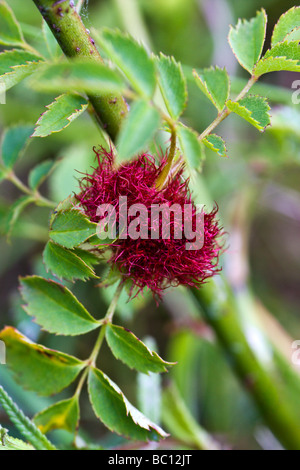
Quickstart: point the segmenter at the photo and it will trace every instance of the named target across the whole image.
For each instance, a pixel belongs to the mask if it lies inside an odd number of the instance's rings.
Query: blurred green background
[[[272,111],[272,127],[262,134],[232,115],[217,129],[227,142],[229,159],[223,159],[208,151],[202,175],[210,197],[203,192],[203,202],[213,199],[219,206],[223,225],[227,233],[227,252],[222,261],[224,269],[245,311],[248,307],[249,297],[253,295],[259,329],[266,330],[278,349],[291,361],[291,341],[300,338],[299,304],[300,300],[300,105],[292,105],[292,82],[300,78],[298,73],[279,72],[268,75],[259,83],[267,85],[257,92],[263,93],[268,90]],[[277,448],[279,444],[263,424],[255,407],[238,383],[210,330],[203,322],[192,300],[185,291],[178,289],[168,292],[158,309],[151,295],[128,304],[125,297],[119,307],[118,321],[141,337],[150,336],[155,339],[158,351],[164,358],[178,363],[167,376],[162,378],[163,383],[173,380],[192,415],[225,446],[238,449]],[[152,52],[172,55],[181,62],[188,77],[192,67],[225,66],[232,77],[232,93],[237,95],[248,75],[238,64],[226,42],[230,24],[236,24],[238,18],[251,18],[263,6],[268,16],[267,48],[270,42],[270,33],[279,15],[296,4],[291,1],[272,0],[244,2],[233,0],[140,0],[132,11],[123,0],[88,0],[83,9],[83,20],[88,28],[119,27],[147,43]],[[36,273],[46,276],[41,254],[46,241],[49,212],[44,208],[28,208],[20,220],[10,243],[2,235],[0,243],[0,326],[13,325],[35,341],[85,359],[88,355],[94,342],[94,334],[72,339],[52,336],[40,330],[22,310],[18,287],[18,276]],[[47,138],[33,140],[17,167],[17,174],[25,182],[31,168],[37,163],[47,159],[61,159],[52,176],[43,186],[41,192],[58,202],[78,189],[77,171],[87,171],[94,162],[92,148],[100,142],[99,132],[86,112],[64,131]],[[27,87],[25,80],[7,93],[5,105],[0,105],[0,131],[13,124],[36,122],[46,105],[52,102],[55,96],[36,93]],[[127,446],[126,441],[110,434],[94,417],[86,396],[81,399],[81,438],[89,442],[112,446]],[[215,117],[214,108],[189,78],[189,102],[182,120],[201,132]],[[40,40],[41,16],[32,1],[9,0],[28,41],[38,49],[44,47]],[[132,402],[137,403],[137,375],[119,364],[105,347],[101,351],[101,366],[120,387]],[[112,290],[95,288],[95,282],[85,283],[78,281],[74,287],[75,294],[98,319],[104,315]],[[5,366],[0,366],[1,382],[29,416],[55,400],[39,399],[14,384]],[[4,231],[8,208],[20,194],[9,182],[0,186],[0,231]],[[169,428],[175,434],[161,446],[184,448],[187,444],[180,432]],[[68,433],[56,432],[53,439],[69,443]],[[0,409],[0,422],[5,428],[11,426]],[[163,423],[167,428],[169,421],[162,411]],[[102,274],[104,268],[100,267],[97,273]]]

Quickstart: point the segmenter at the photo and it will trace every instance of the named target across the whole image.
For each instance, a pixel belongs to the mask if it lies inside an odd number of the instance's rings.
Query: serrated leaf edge
[[[43,119],[55,104],[57,104],[59,99],[65,96],[72,95],[72,93],[63,93],[54,99],[54,101],[48,105],[44,107],[48,109],[43,113],[42,113],[40,117],[36,123],[36,126],[34,132],[31,136],[32,137],[39,137],[44,138],[54,133],[56,133],[60,132],[66,128],[78,117],[85,111],[88,106],[88,102],[85,103],[87,104],[82,104],[80,109],[75,109],[75,110],[72,114],[65,118],[69,121],[69,123],[65,125],[65,126],[58,130],[54,130],[49,133],[45,135],[39,135],[37,132],[38,130],[41,126],[41,122]],[[74,96],[77,93],[73,93]],[[76,95],[79,96],[81,95]]]

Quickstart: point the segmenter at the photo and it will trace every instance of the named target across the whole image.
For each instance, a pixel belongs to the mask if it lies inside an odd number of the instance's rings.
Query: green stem
[[[84,25],[74,6],[74,2],[67,0],[59,2],[51,0],[33,0],[44,19],[47,23],[61,48],[67,57],[88,59],[94,61],[103,62],[103,61],[88,31]],[[127,105],[123,97],[119,94],[106,94],[89,95],[89,99],[100,121],[110,137],[115,140],[120,127],[121,122],[128,112]]]
[[[102,326],[96,342],[94,346],[93,350],[88,360],[88,364],[94,367],[101,347],[105,336],[105,328],[107,323],[111,323],[113,318],[114,313],[122,291],[123,287],[122,281],[120,281],[113,298],[111,303],[103,320],[102,319],[103,326]]]
[[[104,339],[105,338],[106,324],[112,322],[113,318],[120,296],[123,289],[123,285],[120,281],[113,298],[109,306],[106,314],[102,321],[102,325],[98,336],[90,356],[86,362],[87,366],[82,375],[77,387],[75,394],[77,396],[79,396],[88,374],[91,367],[95,367],[96,361]]]
[[[199,137],[199,140],[202,140],[207,136],[232,112],[226,107],[223,110],[217,117],[202,133]],[[259,77],[251,77],[243,89],[236,98],[235,100],[236,102],[240,100],[245,97],[245,96],[256,82],[258,78]]]
[[[171,143],[169,152],[167,162],[159,176],[156,182],[156,187],[158,190],[162,189],[167,179],[172,166],[175,155],[176,149],[176,131],[175,127],[172,127],[171,132]]]
[[[288,450],[300,450],[300,426],[285,396],[285,392],[260,362],[249,345],[238,317],[233,293],[225,282],[217,282],[212,280],[202,288],[194,291],[195,295],[200,302],[205,319],[210,324],[231,361],[239,378],[256,403],[265,421],[275,435]]]
[[[57,202],[51,201],[44,197],[37,191],[35,191],[29,188],[17,177],[15,173],[14,173],[12,169],[10,172],[6,174],[6,179],[10,181],[12,183],[22,192],[33,197],[37,205],[48,207],[53,209],[57,206]]]

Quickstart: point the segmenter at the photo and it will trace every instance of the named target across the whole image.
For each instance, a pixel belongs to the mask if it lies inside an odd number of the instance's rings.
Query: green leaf
[[[80,372],[85,367],[85,363],[80,361],[74,357],[65,354],[34,343],[15,329],[11,327],[6,327],[0,334],[0,339],[4,342],[6,346],[7,364],[18,382],[27,389],[36,392],[41,395],[46,396],[60,392],[74,381]]]
[[[284,57],[287,59],[296,60],[300,61],[300,52],[299,41],[297,40],[295,41],[285,41],[275,45],[275,46],[268,50],[264,56],[263,59],[265,59],[269,57]]]
[[[78,210],[74,209],[58,213],[53,221],[49,235],[52,241],[67,248],[73,248],[84,242],[90,237],[96,233],[97,224],[90,222],[85,215]]]
[[[33,445],[35,449],[40,450],[56,450],[56,449],[41,432],[34,424],[33,422],[29,420],[13,401],[9,396],[2,386],[0,386],[0,402],[12,422],[16,427],[21,434]],[[13,445],[21,446],[20,444],[13,439]],[[7,439],[10,444],[11,438]],[[6,442],[6,436],[4,436],[4,441]]]
[[[223,157],[227,157],[227,151],[226,146],[224,140],[219,136],[214,134],[210,134],[212,135],[209,135],[201,141],[207,146],[205,147],[207,147],[218,154],[219,156]]]
[[[300,41],[300,27],[293,29],[290,33],[285,36],[284,41],[289,41],[287,42],[296,41]]]
[[[161,417],[162,379],[161,374],[150,373],[147,375],[143,373],[138,373],[137,378],[137,395],[138,407],[141,411],[144,414],[150,419],[155,422],[161,422]],[[156,350],[157,346],[153,338],[148,336],[142,340],[150,350]]]
[[[4,164],[6,168],[12,168],[16,162],[22,155],[24,153],[29,142],[29,138],[33,131],[33,127],[28,125],[22,125],[9,128],[4,131],[2,142],[2,159]]]
[[[249,96],[237,102],[227,101],[227,106],[229,110],[235,113],[247,121],[255,127],[260,131],[264,131],[267,126],[270,125],[270,117],[269,112],[270,108],[265,98],[258,96]]]
[[[85,263],[93,270],[93,266],[99,264],[101,257],[102,256],[97,253],[97,250],[95,254],[90,252],[85,249],[78,248],[74,248],[72,251]],[[87,242],[90,243],[90,240]]]
[[[156,440],[160,437],[167,437],[167,435],[161,428],[150,421],[135,408],[130,404],[121,391],[118,386],[101,371],[97,369],[91,369],[89,374],[88,385],[90,400],[93,408],[96,415],[108,429],[121,435],[134,439],[143,441],[152,440]]]
[[[106,325],[106,339],[111,350],[115,357],[123,362],[131,368],[143,373],[148,374],[148,372],[153,372],[157,373],[166,372],[168,367],[172,366],[173,364],[166,362],[158,356],[156,352],[151,351],[148,347],[131,332],[119,326],[113,325]]]
[[[132,156],[137,154],[140,151],[145,148],[152,137],[157,130],[160,124],[160,116],[157,110],[145,101],[136,101],[132,106],[130,111],[127,117],[124,121],[121,128],[117,143],[118,153],[120,161],[129,160]]]
[[[242,67],[249,71],[251,75],[254,66],[260,58],[262,52],[265,39],[266,31],[267,17],[264,9],[258,12],[257,13],[256,17],[251,19],[250,21],[244,20],[243,21],[239,20],[235,28],[231,26],[229,34],[229,43],[234,54]]]
[[[200,142],[196,133],[192,129],[182,126],[178,126],[178,135],[181,146],[185,159],[190,170],[196,169],[200,168],[204,158],[204,153]]]
[[[51,271],[55,275],[62,279],[73,281],[77,279],[85,281],[87,279],[91,277],[94,278],[98,278],[92,268],[81,259],[75,252],[71,251],[49,241],[47,244],[43,253],[43,259],[47,269]]]
[[[272,46],[280,42],[285,40],[286,36],[294,30],[300,27],[300,7],[298,6],[293,7],[283,14],[280,17],[274,28],[271,42]]]
[[[45,160],[45,161],[39,164],[30,171],[28,181],[30,188],[34,190],[38,189],[38,188],[49,175],[52,171],[54,168],[56,164],[57,163],[51,160]]]
[[[165,388],[163,395],[163,401],[162,412],[164,425],[168,427],[168,429],[172,430],[172,435],[189,446],[194,446],[200,450],[220,450],[220,448],[211,436],[202,428],[199,425],[181,397],[175,385],[172,384]]]
[[[256,77],[260,77],[262,74],[278,71],[283,71],[300,72],[300,65],[299,61],[285,59],[284,57],[268,57],[270,58],[260,60],[253,72]]]
[[[34,416],[33,420],[35,424],[40,430],[44,434],[56,429],[63,429],[72,433],[75,432],[78,424],[80,411],[79,408],[78,396],[75,396],[70,399],[64,400],[54,404]]]
[[[61,131],[67,127],[88,108],[88,104],[87,100],[79,95],[69,93],[58,96],[51,104],[45,107],[49,109],[44,113],[43,113],[37,122],[37,126],[32,136],[33,137],[45,137],[57,132]]]
[[[17,221],[22,212],[27,206],[35,201],[34,197],[28,195],[24,195],[15,201],[9,209],[6,222],[6,231],[8,238],[9,238],[14,228],[15,224]]]
[[[0,44],[7,45],[22,45],[24,42],[24,40],[20,26],[17,21],[10,7],[4,1],[0,1]]]
[[[42,30],[44,39],[47,47],[48,53],[50,59],[56,59],[63,54],[51,30],[47,24],[45,20],[43,20],[42,23]]]
[[[28,444],[23,441],[19,439],[14,438],[8,434],[8,431],[0,425],[0,451],[3,450],[17,450],[22,451],[35,450],[35,449],[32,445]]]
[[[299,41],[285,41],[275,45],[273,48],[272,48],[266,52],[265,56],[259,61],[255,67],[253,72],[256,77],[258,77],[266,73],[277,71],[285,70],[290,71],[300,71],[300,52]]]
[[[59,202],[56,208],[52,213],[50,217],[50,220],[49,225],[51,229],[54,220],[55,220],[59,213],[61,213],[74,209],[78,203],[78,202],[73,194],[71,194],[65,199]]]
[[[170,115],[173,119],[177,120],[183,112],[185,108],[187,100],[187,86],[185,77],[182,70],[181,64],[175,61],[174,57],[168,57],[161,53],[160,52],[160,57],[156,57],[155,60],[159,74],[159,84],[162,95],[167,108]]]
[[[225,68],[223,69],[216,67],[211,67],[211,68],[198,71],[194,70],[193,73],[197,84],[201,90],[210,100],[220,113],[224,109],[225,103],[229,96],[230,88],[230,84],[229,77]]]
[[[134,89],[142,96],[146,98],[151,98],[154,94],[156,83],[155,67],[154,63],[143,46],[137,43],[134,39],[127,35],[123,34],[119,31],[104,30],[102,34],[98,39],[102,47],[115,64],[120,68]]]
[[[42,58],[30,52],[22,50],[16,49],[8,50],[0,53],[0,75],[3,75],[7,73],[11,73],[15,70],[12,67],[24,65],[27,65],[33,62],[41,62]]]
[[[1,76],[0,78],[2,86],[4,87],[6,91],[8,90],[29,76],[35,72],[39,67],[41,63],[39,62],[32,62],[27,65],[23,65],[17,66],[12,67],[12,71]]]
[[[43,92],[69,92],[70,90],[78,92],[94,93],[112,93],[124,90],[124,83],[121,77],[115,72],[102,63],[95,62],[74,60],[73,62],[62,62],[54,64],[44,65],[40,65],[40,69],[31,80],[29,84],[35,90]]]
[[[36,276],[29,276],[20,279],[21,291],[22,297],[26,304],[23,308],[29,315],[34,317],[36,323],[49,332],[61,335],[68,335],[73,336],[83,334],[93,330],[99,327],[99,323],[95,320],[73,294],[70,290],[58,283]]]
[[[27,51],[13,50],[1,52],[0,55],[0,78],[1,84],[5,87],[6,91],[8,90],[36,71],[41,64],[43,63],[41,58]]]

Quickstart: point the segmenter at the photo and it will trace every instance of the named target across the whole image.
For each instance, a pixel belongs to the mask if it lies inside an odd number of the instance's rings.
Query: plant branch
[[[0,386],[0,403],[8,415],[12,422],[23,436],[38,450],[56,450],[52,443],[47,439],[29,418],[27,418],[24,414],[12,400],[2,386]]]
[[[79,396],[88,374],[90,367],[95,367],[96,361],[105,336],[106,324],[112,322],[113,316],[122,291],[123,289],[123,285],[121,281],[117,288],[113,298],[109,306],[106,314],[102,321],[101,320],[102,325],[98,336],[90,356],[86,362],[87,366],[83,373],[79,382],[76,390],[75,395]]]
[[[93,61],[104,62],[101,57],[89,32],[85,27],[80,17],[77,12],[73,0],[67,0],[58,1],[48,0],[33,0],[40,12],[42,16],[47,23],[65,55],[70,58],[81,58]],[[88,97],[98,118],[112,140],[115,140],[120,127],[121,122],[128,112],[127,105],[123,97],[119,94],[106,94],[90,95]]]
[[[206,137],[227,117],[231,114],[231,112],[226,106],[223,110],[209,126],[203,131],[199,137],[200,141],[204,139]],[[234,101],[236,102],[244,98],[251,88],[256,82],[258,78],[259,77],[256,77],[252,76],[247,83],[243,89],[239,94]]]
[[[230,359],[242,383],[251,395],[260,410],[263,417],[273,433],[288,450],[300,450],[300,431],[298,419],[294,415],[283,389],[259,361],[248,342],[241,326],[236,307],[233,293],[225,281],[218,283],[213,279],[202,288],[193,292],[200,303],[205,319],[215,332],[220,342]]]
[[[171,129],[171,143],[168,155],[167,162],[156,181],[156,187],[158,190],[162,189],[168,177],[168,175],[171,169],[175,155],[176,149],[176,130],[174,126]]]
[[[32,197],[37,205],[48,207],[54,209],[57,205],[58,204],[44,197],[37,191],[35,191],[29,188],[17,177],[15,173],[14,173],[12,169],[10,172],[6,174],[6,179],[10,181],[12,183],[22,192],[28,195],[32,196]]]

